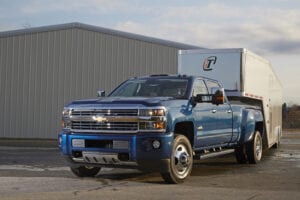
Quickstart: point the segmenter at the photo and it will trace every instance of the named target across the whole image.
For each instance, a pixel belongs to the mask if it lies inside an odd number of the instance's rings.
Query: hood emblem
[[[93,116],[93,118],[92,116],[93,120],[98,122],[99,123],[107,122],[107,118],[102,116]]]

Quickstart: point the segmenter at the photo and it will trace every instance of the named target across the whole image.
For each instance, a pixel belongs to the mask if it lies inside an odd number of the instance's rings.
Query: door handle
[[[218,110],[214,109],[213,108],[212,113],[216,113],[217,111]]]
[[[229,114],[233,112],[231,110],[227,110],[227,114],[228,112]]]

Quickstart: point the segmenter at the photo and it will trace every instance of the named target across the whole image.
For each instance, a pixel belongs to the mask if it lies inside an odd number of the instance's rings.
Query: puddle
[[[287,159],[290,161],[300,161],[300,154],[288,153],[278,153],[274,156],[282,158]]]
[[[282,144],[293,145],[300,145],[300,141],[298,140],[287,139],[283,139],[279,142]]]
[[[287,152],[277,152],[273,154],[275,155],[271,156],[273,159],[287,161],[295,162],[299,162],[300,164],[300,151],[291,151]]]

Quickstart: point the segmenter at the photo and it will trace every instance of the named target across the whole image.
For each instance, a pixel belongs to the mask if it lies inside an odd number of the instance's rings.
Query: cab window
[[[207,80],[206,83],[209,93],[211,93],[211,90],[212,88],[221,87],[218,82],[210,81],[212,80]]]
[[[193,90],[193,96],[195,96],[199,94],[208,94],[208,91],[206,86],[203,80],[198,79],[194,81]]]

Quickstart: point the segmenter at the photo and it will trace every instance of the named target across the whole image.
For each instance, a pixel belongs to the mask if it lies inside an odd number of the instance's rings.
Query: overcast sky
[[[283,85],[284,93],[284,101],[290,104],[295,103],[300,104],[300,0],[221,0],[217,1],[199,0],[94,0],[0,0],[0,31],[12,30],[25,28],[74,22],[78,22],[160,38],[210,48],[229,48],[242,47],[247,48],[268,59],[272,64]]]

